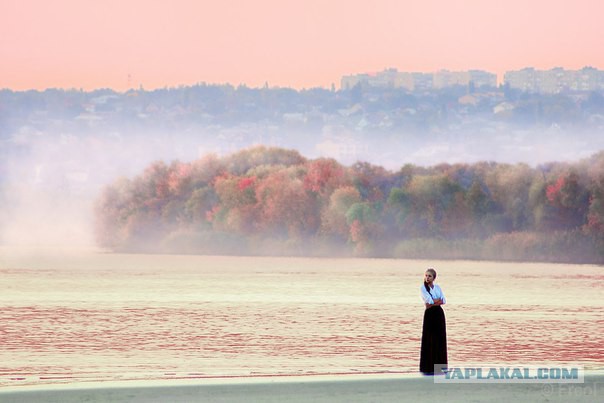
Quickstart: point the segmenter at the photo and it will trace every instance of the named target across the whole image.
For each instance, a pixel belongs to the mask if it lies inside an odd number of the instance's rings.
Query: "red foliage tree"
[[[240,177],[225,175],[220,177],[216,178],[214,186],[216,194],[219,199],[220,209],[214,212],[212,216],[212,222],[215,228],[222,230],[232,231],[236,233],[248,234],[253,232],[256,218],[255,206],[256,202],[255,189],[256,178]]]
[[[316,203],[316,199],[312,197],[304,187],[301,179],[291,175],[286,168],[272,173],[260,181],[256,189],[257,207],[259,214],[257,227],[269,235],[280,236],[286,235],[293,239],[314,234],[319,226],[319,213]]]
[[[186,195],[191,192],[191,180],[192,168],[191,164],[176,162],[174,162],[170,167],[167,180],[168,189],[171,195],[182,196]]]
[[[589,195],[585,188],[581,185],[577,174],[571,171],[558,177],[555,183],[548,185],[546,189],[546,197],[551,206],[555,208],[549,217],[552,227],[559,229],[572,229],[580,227],[586,222],[586,216],[589,205]]]
[[[333,159],[327,159],[321,158],[307,163],[307,172],[303,181],[305,189],[309,190],[322,196],[328,196],[337,188],[345,184],[346,182],[346,173],[344,168],[338,162]]]
[[[164,199],[170,195],[169,176],[169,167],[163,162],[159,161],[152,164],[145,170],[141,179],[148,186],[149,190],[148,194],[151,198]]]
[[[558,205],[562,205],[561,199],[562,199],[561,195],[561,191],[565,184],[565,180],[564,176],[560,176],[554,184],[547,186],[546,191],[546,196],[548,200],[551,204]]]

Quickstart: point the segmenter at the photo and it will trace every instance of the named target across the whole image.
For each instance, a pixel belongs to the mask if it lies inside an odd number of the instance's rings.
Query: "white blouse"
[[[438,284],[433,284],[433,288],[431,288],[429,294],[425,287],[423,283],[420,288],[421,297],[424,303],[434,304],[434,300],[433,298],[437,299],[441,298],[442,304],[445,304],[446,302],[445,296],[442,290]]]

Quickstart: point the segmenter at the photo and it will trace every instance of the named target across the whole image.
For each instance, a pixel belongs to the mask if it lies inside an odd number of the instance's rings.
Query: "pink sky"
[[[483,69],[502,75],[506,71],[530,66],[540,69],[559,67],[578,69],[587,65],[604,70],[604,0],[377,0],[367,1],[343,0],[0,0],[0,88],[19,90],[56,87],[92,89],[109,87],[120,91],[141,85],[146,89],[194,84],[198,82],[244,84],[253,87],[265,85],[301,88],[338,86],[342,75],[379,71],[391,67],[404,71],[422,71]]]

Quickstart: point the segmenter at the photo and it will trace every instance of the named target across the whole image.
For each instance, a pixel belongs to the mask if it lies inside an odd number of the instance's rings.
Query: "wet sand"
[[[548,383],[526,384],[450,384],[434,383],[433,377],[409,374],[317,376],[284,376],[249,378],[218,378],[189,380],[118,382],[91,384],[79,384],[12,387],[0,389],[0,401],[4,403],[16,403],[43,402],[47,403],[96,402],[311,402],[402,402],[406,401],[421,402],[427,401],[468,402],[499,402],[504,401],[527,402],[591,402],[604,400],[604,371],[593,371],[585,374],[584,384],[562,384]]]

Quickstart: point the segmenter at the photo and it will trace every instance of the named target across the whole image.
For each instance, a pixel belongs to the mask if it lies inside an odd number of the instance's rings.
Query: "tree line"
[[[309,159],[294,150],[258,146],[221,157],[209,154],[193,162],[154,162],[135,178],[120,178],[104,189],[95,206],[96,237],[100,246],[116,251],[213,254],[328,256],[362,256],[408,258],[480,259],[590,263],[604,263],[604,151],[574,163],[555,162],[538,166],[484,162],[469,164],[441,164],[425,167],[408,164],[394,172],[364,161],[347,166],[328,158]]]

